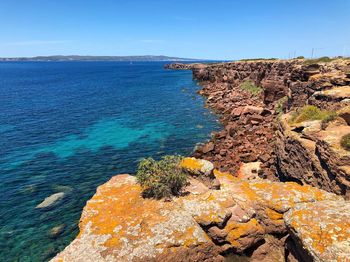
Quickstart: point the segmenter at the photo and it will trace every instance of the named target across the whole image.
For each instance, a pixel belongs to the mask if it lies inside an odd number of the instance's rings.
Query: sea
[[[87,200],[91,198],[98,186],[109,180],[112,176],[123,173],[134,174],[139,161],[145,157],[159,158],[168,154],[190,155],[197,143],[209,140],[211,132],[221,128],[216,115],[204,106],[204,100],[196,93],[200,88],[190,71],[176,71],[163,69],[165,62],[73,62],[0,62],[0,261],[47,261],[67,246],[78,234],[78,222]],[[46,209],[35,208],[47,197],[63,191],[64,197],[56,205]]]

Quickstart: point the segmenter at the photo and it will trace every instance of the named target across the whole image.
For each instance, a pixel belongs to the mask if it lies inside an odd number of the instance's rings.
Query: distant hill
[[[91,56],[71,55],[67,56],[59,55],[52,56],[47,56],[25,57],[1,58],[0,57],[0,61],[204,61],[199,59],[184,58],[164,56],[163,55],[157,56],[150,55],[140,56]]]

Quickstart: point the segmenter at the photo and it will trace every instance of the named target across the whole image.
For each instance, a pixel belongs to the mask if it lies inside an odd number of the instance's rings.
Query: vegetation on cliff
[[[258,95],[262,92],[262,88],[256,85],[251,81],[247,80],[248,81],[245,81],[240,85],[241,89],[242,89],[252,94],[253,95]]]
[[[345,149],[349,151],[350,151],[350,133],[346,135],[344,135],[341,139],[341,146]]]
[[[326,123],[331,121],[336,118],[336,113],[330,111],[324,110],[322,110],[315,106],[311,105],[306,105],[299,110],[292,113],[291,118],[291,122],[298,123],[305,121],[320,120],[321,120]]]
[[[157,161],[152,158],[145,158],[139,163],[136,175],[137,181],[142,187],[143,191],[142,193],[144,197],[156,198],[158,199],[175,195],[175,196],[180,194],[182,188],[186,185],[187,181],[187,175],[181,170],[180,163],[183,157],[175,155],[176,156],[171,156],[167,155],[169,156],[164,156],[161,160]]]

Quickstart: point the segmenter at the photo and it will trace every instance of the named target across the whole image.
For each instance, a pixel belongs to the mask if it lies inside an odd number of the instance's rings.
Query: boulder
[[[250,114],[255,115],[253,114],[261,115],[264,110],[264,108],[256,106],[245,106],[243,109],[242,114]]]
[[[60,225],[56,226],[51,229],[49,233],[49,237],[54,239],[60,236],[64,231],[66,227],[65,223]]]
[[[210,152],[214,150],[214,146],[215,147],[213,142],[210,142],[206,144],[202,147],[202,152],[205,153],[206,153]]]
[[[260,165],[261,167],[261,162],[251,162],[249,163],[242,163],[239,169],[237,176],[238,177],[242,179],[252,180],[253,179],[258,179],[259,177],[259,173],[261,170]]]
[[[53,194],[52,195],[46,198],[39,204],[35,207],[41,209],[50,208],[57,204],[58,204],[58,202],[64,198],[65,194],[64,192],[61,192]]]
[[[209,188],[216,189],[220,188],[220,184],[216,179],[213,173],[214,167],[214,165],[209,161],[201,159],[197,159],[193,157],[186,157],[182,161],[181,160],[180,167],[191,176],[196,177],[202,183]]]
[[[198,176],[205,175],[203,176],[208,176],[212,174],[213,173],[214,165],[209,161],[201,159],[197,159],[192,157],[186,157],[181,161],[180,166],[182,168],[186,171],[193,175]]]

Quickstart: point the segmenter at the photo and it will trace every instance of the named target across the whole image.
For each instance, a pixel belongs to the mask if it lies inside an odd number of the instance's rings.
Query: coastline
[[[202,147],[198,147],[193,156],[211,161],[218,170],[241,176],[245,166],[255,163],[259,168],[257,176],[274,181],[292,181],[302,184],[308,184],[338,194],[348,196],[350,182],[346,182],[349,172],[337,169],[334,162],[327,164],[330,160],[317,157],[319,151],[332,151],[328,154],[336,156],[340,155],[329,148],[321,147],[321,140],[328,134],[322,134],[318,142],[316,132],[321,130],[314,129],[312,134],[301,133],[301,139],[307,138],[313,143],[318,145],[317,152],[306,152],[303,145],[298,148],[291,148],[284,142],[292,140],[288,137],[287,129],[293,129],[284,119],[292,111],[302,107],[308,103],[324,110],[337,111],[350,105],[346,89],[350,81],[346,73],[350,66],[350,60],[339,60],[329,63],[306,64],[304,60],[265,60],[207,64],[173,64],[165,68],[180,70],[192,70],[194,79],[198,80],[201,87],[199,94],[206,98],[206,106],[217,112],[224,127],[221,131],[213,133],[212,139]],[[320,90],[331,90],[345,85],[343,98],[339,99],[320,95]],[[260,88],[259,94],[253,94],[246,90],[242,90],[241,85],[245,83],[247,79]],[[350,159],[342,156],[335,159],[339,166],[349,165]],[[300,172],[308,174],[313,173],[312,179],[301,176]],[[288,151],[293,152],[296,156],[290,160]],[[348,123],[338,123],[343,126],[346,133]],[[301,154],[306,154],[303,161]],[[310,164],[308,159],[313,159]]]
[[[340,137],[350,131],[346,108],[350,105],[350,80],[346,72],[350,63],[339,61],[327,64],[306,65],[300,60],[284,61],[262,61],[221,63],[210,65],[201,64],[178,66],[173,69],[191,69],[195,79],[199,80],[202,87],[200,94],[207,97],[207,105],[220,114],[224,129],[214,134],[210,141],[196,150],[190,162],[199,163],[191,167],[183,167],[193,174],[186,195],[167,201],[142,198],[140,187],[131,175],[118,175],[100,187],[84,209],[80,225],[80,234],[67,248],[55,257],[52,261],[68,261],[93,257],[95,261],[137,261],[147,259],[151,261],[224,261],[230,255],[242,255],[250,261],[332,261],[346,259],[350,254],[347,243],[350,239],[349,224],[350,218],[348,196],[348,185],[350,161],[350,153],[338,148]],[[290,111],[304,107],[306,102],[310,105],[337,112],[337,116],[326,122],[319,120],[291,123]],[[205,159],[215,166],[210,171],[210,184],[201,179],[201,159]],[[242,86],[247,80],[251,81],[245,90]]]

